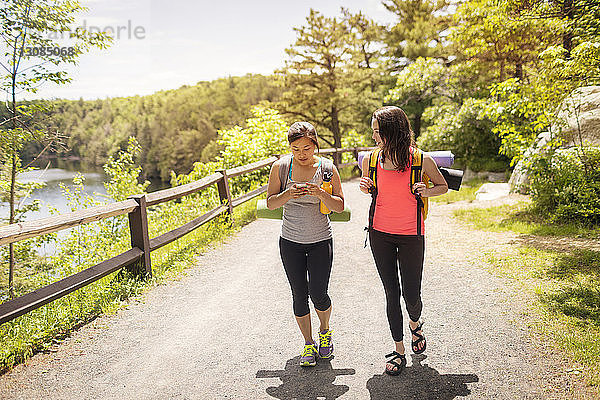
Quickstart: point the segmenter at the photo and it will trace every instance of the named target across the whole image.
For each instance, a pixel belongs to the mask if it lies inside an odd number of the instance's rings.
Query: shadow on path
[[[367,381],[367,388],[370,393],[371,400],[408,399],[437,400],[451,400],[458,396],[465,396],[471,393],[466,384],[480,381],[478,376],[473,374],[441,374],[426,364],[422,366],[421,362],[427,357],[424,355],[411,355],[413,361],[413,365],[405,368],[403,372],[398,376],[390,376],[384,373],[380,375],[375,375]]]
[[[270,396],[282,400],[302,399],[302,400],[331,399],[336,399],[348,391],[349,387],[345,385],[334,385],[333,383],[337,376],[344,375],[351,375],[355,374],[355,369],[333,369],[329,360],[320,359],[315,367],[304,368],[299,365],[299,361],[300,355],[287,361],[284,370],[259,370],[256,375],[257,378],[280,378],[283,383],[277,387],[269,387],[265,390]]]

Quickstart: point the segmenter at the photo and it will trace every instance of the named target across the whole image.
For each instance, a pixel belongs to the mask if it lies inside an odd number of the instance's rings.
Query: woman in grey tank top
[[[309,122],[296,122],[289,129],[288,138],[292,155],[285,156],[272,165],[267,192],[267,207],[272,210],[283,206],[282,232],[279,241],[280,252],[284,268],[292,291],[294,315],[305,341],[304,348],[300,357],[300,366],[315,366],[318,357],[329,358],[333,355],[332,331],[328,328],[331,311],[331,301],[327,293],[333,257],[332,237],[329,216],[320,212],[321,201],[330,211],[341,212],[344,208],[344,201],[339,173],[330,160],[316,156],[314,151],[318,149],[318,141],[315,128]],[[309,294],[320,321],[319,338],[318,344],[313,340],[310,313],[308,301]],[[331,174],[332,194],[321,188],[324,174]]]

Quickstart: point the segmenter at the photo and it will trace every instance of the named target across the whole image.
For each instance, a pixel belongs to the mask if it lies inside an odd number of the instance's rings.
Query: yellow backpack
[[[412,159],[410,185],[409,190],[415,195],[417,202],[417,234],[422,236],[421,227],[421,218],[426,219],[428,212],[428,198],[423,198],[414,192],[412,188],[416,182],[422,182],[429,186],[430,179],[427,175],[422,173],[423,152],[415,147]],[[369,157],[369,177],[373,182],[374,184],[370,191],[372,199],[369,215],[369,225],[367,229],[372,229],[377,193],[377,164],[381,150],[380,148],[376,148],[371,153]]]

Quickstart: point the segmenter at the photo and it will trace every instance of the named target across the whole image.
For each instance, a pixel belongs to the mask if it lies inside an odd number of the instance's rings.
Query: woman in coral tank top
[[[422,165],[422,173],[428,175],[433,186],[429,188],[424,182],[416,182],[411,189],[411,168],[416,147],[409,121],[405,113],[399,107],[387,106],[374,111],[372,119],[373,139],[381,149],[377,163],[376,194],[369,239],[373,257],[385,291],[387,306],[387,316],[396,350],[386,356],[387,360],[385,373],[398,376],[406,365],[405,349],[403,343],[403,321],[400,297],[404,297],[408,314],[410,318],[409,327],[412,333],[412,351],[417,354],[424,352],[427,344],[422,329],[421,313],[422,309],[421,292],[424,252],[424,232],[423,217],[417,218],[418,197],[429,197],[443,194],[448,190],[447,183],[439,171],[435,162],[430,156],[423,154]],[[373,180],[369,178],[369,157],[364,157],[359,189],[365,193],[370,193],[375,190]]]

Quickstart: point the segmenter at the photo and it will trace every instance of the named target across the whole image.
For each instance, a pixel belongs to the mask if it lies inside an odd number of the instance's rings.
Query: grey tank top
[[[283,205],[282,230],[281,235],[284,239],[303,244],[307,244],[314,243],[332,238],[332,233],[329,216],[320,212],[320,201],[316,196],[306,195],[296,199],[291,199]],[[325,158],[321,158],[321,161],[314,175],[309,182],[321,185],[324,170],[323,163],[333,163]],[[285,189],[290,188],[295,182],[288,178]]]

